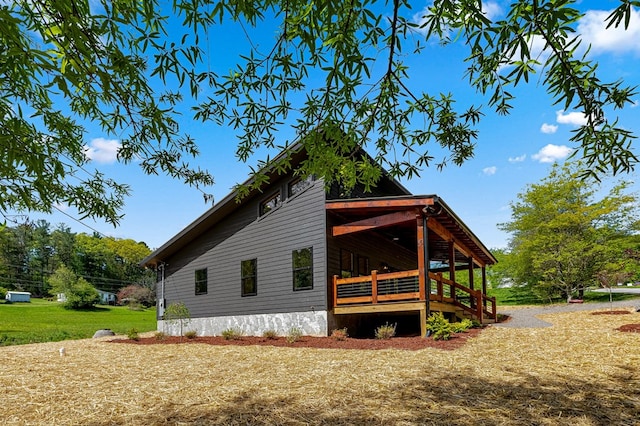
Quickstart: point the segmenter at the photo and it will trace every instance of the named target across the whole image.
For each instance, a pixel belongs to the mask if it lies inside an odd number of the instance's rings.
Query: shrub
[[[347,327],[340,329],[334,329],[332,332],[331,337],[335,339],[335,340],[342,341],[346,340],[348,336]]]
[[[303,336],[302,332],[303,331],[298,328],[294,327],[289,330],[289,331],[286,338],[286,341],[290,344],[294,343],[299,340]]]
[[[190,330],[184,333],[185,337],[187,337],[189,339],[195,339],[193,338],[197,337],[197,331],[193,330]]]
[[[131,328],[127,333],[127,337],[132,340],[138,341],[139,339],[139,333],[137,329],[135,328]]]
[[[427,330],[429,331],[434,340],[448,340],[454,331],[451,325],[441,312],[436,312],[431,314],[427,320],[426,325]]]
[[[472,321],[466,318],[459,322],[457,322],[451,323],[451,328],[454,333],[458,333],[466,331],[474,326]]]
[[[155,339],[159,341],[165,340],[167,336],[164,332],[158,331],[154,334]]]
[[[267,330],[263,332],[263,336],[264,338],[272,340],[272,339],[276,339],[278,336],[277,332],[274,330]]]
[[[391,324],[386,323],[386,324],[378,327],[375,331],[375,338],[378,339],[389,339],[395,336],[397,324],[389,325]]]
[[[226,340],[239,340],[242,336],[243,335],[242,331],[234,328],[230,328],[225,330],[222,332],[222,337]]]
[[[156,300],[155,297],[155,293],[149,288],[138,285],[130,285],[118,290],[117,297],[118,304],[129,305],[141,305],[147,308],[155,305]]]
[[[6,294],[8,290],[6,288],[2,287],[0,287],[0,300],[5,300]]]

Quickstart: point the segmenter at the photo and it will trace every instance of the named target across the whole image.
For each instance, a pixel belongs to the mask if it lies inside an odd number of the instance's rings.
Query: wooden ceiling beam
[[[337,236],[359,232],[379,228],[391,226],[415,220],[417,213],[413,210],[406,210],[408,211],[397,212],[360,220],[341,225],[334,226],[332,229],[332,235]]]
[[[417,198],[405,199],[387,200],[389,199],[373,200],[369,199],[363,200],[337,201],[325,202],[326,210],[332,210],[365,209],[390,208],[425,207],[426,206],[434,205],[435,201],[432,197],[427,198]]]
[[[447,229],[435,218],[431,217],[427,222],[428,228],[439,236],[446,241],[454,241],[454,248],[466,257],[472,257],[475,263],[480,266],[484,266],[484,262],[480,259],[474,257],[472,251],[464,244],[460,241]]]

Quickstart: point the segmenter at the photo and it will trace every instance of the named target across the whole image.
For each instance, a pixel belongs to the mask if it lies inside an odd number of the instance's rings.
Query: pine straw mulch
[[[359,424],[409,425],[418,424],[455,425],[637,425],[640,418],[640,335],[615,330],[623,325],[640,323],[640,312],[623,315],[593,315],[586,311],[541,316],[554,327],[527,329],[489,327],[457,349],[449,351],[431,348],[413,351],[392,349],[372,350],[351,350],[292,347],[189,344],[139,345],[110,343],[103,338],[0,348],[0,385],[3,408],[0,412],[0,424],[147,425],[182,424],[213,425],[278,424],[282,425]],[[64,345],[67,355],[62,358],[57,350]]]

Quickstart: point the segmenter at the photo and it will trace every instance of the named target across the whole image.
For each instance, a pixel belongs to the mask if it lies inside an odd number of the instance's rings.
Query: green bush
[[[426,327],[430,334],[434,340],[448,340],[454,331],[452,326],[442,313],[443,312],[436,312],[431,314],[426,323]]]
[[[277,332],[274,330],[265,330],[262,335],[264,338],[269,339],[276,339],[278,336]]]
[[[452,334],[463,332],[475,326],[476,322],[466,318],[459,322],[450,323],[441,312],[435,312],[427,319],[426,326],[427,329],[434,340],[449,340]]]
[[[375,331],[375,338],[378,339],[389,339],[395,336],[397,324],[389,325],[391,324],[386,323],[386,324],[378,327]]]
[[[451,323],[452,331],[455,333],[460,333],[468,330],[469,329],[474,327],[474,323],[469,319],[466,318],[459,322],[457,322]]]
[[[222,337],[226,340],[239,340],[242,336],[243,335],[242,331],[234,328],[230,328],[225,330],[222,332]]]
[[[166,333],[165,333],[161,331],[156,331],[158,332],[155,332],[154,336],[156,340],[161,341],[165,340],[167,336]]]
[[[197,337],[197,331],[193,330],[190,330],[184,333],[185,337],[189,339],[195,339],[193,338]]]
[[[0,287],[0,300],[5,300],[6,294],[9,291],[6,288],[2,287]]]
[[[137,329],[135,328],[131,328],[127,333],[127,337],[132,340],[138,341],[140,337],[139,338],[139,333]]]
[[[294,343],[299,340],[303,336],[302,332],[303,331],[298,328],[294,327],[289,330],[289,331],[286,338],[286,341],[290,344]]]

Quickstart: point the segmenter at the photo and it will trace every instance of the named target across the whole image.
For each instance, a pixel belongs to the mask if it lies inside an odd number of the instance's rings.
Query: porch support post
[[[419,292],[420,300],[425,302],[424,309],[420,309],[420,323],[421,335],[425,338],[427,332],[426,325],[426,321],[430,313],[430,297],[431,291],[430,284],[430,280],[428,276],[429,263],[428,244],[428,227],[427,225],[428,217],[419,211],[416,216],[417,238],[417,243]]]
[[[455,248],[454,241],[451,239],[448,243],[448,247],[449,251],[448,255],[449,259],[449,279],[454,282],[456,282],[455,277]],[[452,287],[451,296],[455,302],[456,298],[455,287]]]
[[[417,217],[417,245],[418,267],[418,276],[419,290],[420,300],[425,300],[426,290],[425,267],[425,239],[423,223],[423,219],[420,214]]]
[[[486,270],[486,265],[483,265],[481,269],[482,273],[482,291],[483,295],[486,295],[487,293],[487,289]],[[483,298],[484,303],[484,307],[486,310],[486,299]]]
[[[473,259],[472,257],[468,257],[468,272],[469,288],[474,291],[474,270]],[[476,305],[476,299],[473,297],[471,297],[470,304],[470,305],[473,309]],[[479,299],[477,302],[480,303]]]

